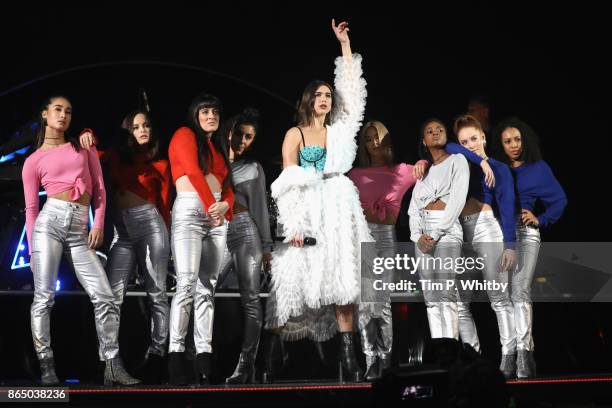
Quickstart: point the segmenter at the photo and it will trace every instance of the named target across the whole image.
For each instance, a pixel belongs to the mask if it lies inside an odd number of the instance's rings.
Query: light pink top
[[[411,188],[415,184],[417,179],[412,175],[413,165],[403,163],[390,166],[359,168],[353,168],[348,174],[348,176],[358,188],[361,204],[364,209],[371,211],[382,221],[386,218],[387,214],[397,217],[399,213],[402,199],[407,190]]]
[[[39,191],[41,184],[49,196],[73,189],[69,200],[76,201],[86,192],[92,197],[92,205],[94,209],[94,223],[93,227],[103,229],[106,200],[106,195],[101,168],[97,152],[94,146],[90,150],[82,149],[77,152],[69,142],[57,147],[47,150],[37,150],[25,160],[22,172],[26,211],[26,228],[29,247],[31,252],[31,237],[35,222],[39,212]]]

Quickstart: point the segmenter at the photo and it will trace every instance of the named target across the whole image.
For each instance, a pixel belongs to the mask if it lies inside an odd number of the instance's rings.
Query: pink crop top
[[[399,213],[402,199],[407,190],[414,186],[417,179],[412,175],[413,165],[402,163],[392,166],[388,166],[361,168],[354,168],[348,173],[348,177],[353,181],[359,191],[361,204],[364,210],[372,211],[381,222],[389,214],[396,218]]]
[[[26,228],[29,247],[31,253],[31,237],[35,222],[39,212],[39,190],[42,185],[49,196],[73,189],[69,200],[76,201],[86,192],[92,197],[92,205],[94,209],[94,223],[93,227],[103,229],[106,200],[106,195],[101,167],[95,147],[88,149],[81,149],[77,152],[69,142],[58,147],[47,150],[37,150],[25,160],[22,172],[26,211]]]

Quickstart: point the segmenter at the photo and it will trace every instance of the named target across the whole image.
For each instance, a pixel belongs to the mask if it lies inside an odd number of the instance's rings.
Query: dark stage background
[[[534,7],[534,3],[496,2],[491,4],[427,2],[428,6],[389,2],[349,3],[292,2],[274,5],[263,2],[233,3],[223,9],[210,5],[189,6],[176,2],[159,7],[110,5],[93,8],[44,7],[37,4],[3,13],[0,25],[2,48],[0,84],[0,144],[9,141],[14,133],[34,117],[44,96],[57,93],[68,95],[74,106],[71,133],[90,126],[100,135],[102,147],[112,141],[123,116],[140,104],[139,89],[146,89],[156,129],[166,147],[174,130],[182,124],[191,97],[204,89],[221,97],[230,116],[246,106],[258,107],[264,119],[255,147],[271,183],[279,171],[280,148],[284,133],[292,124],[293,109],[306,83],[315,78],[333,81],[333,60],[341,50],[330,28],[330,19],[349,20],[352,49],[364,55],[364,76],[368,84],[366,118],[378,118],[389,128],[403,160],[415,162],[418,128],[427,117],[438,116],[450,125],[453,118],[465,110],[468,98],[474,94],[486,94],[491,102],[493,122],[513,114],[530,123],[539,132],[543,154],[566,191],[570,202],[560,222],[543,232],[544,241],[609,241],[608,189],[610,144],[609,105],[609,23],[601,5],[585,2]],[[554,322],[561,337],[563,321],[580,322],[584,330],[574,332],[566,348],[557,352],[567,355],[586,348],[609,351],[609,305],[543,305],[535,328],[542,333]],[[0,193],[3,229],[10,222],[13,207],[23,208],[21,183],[3,181]],[[601,362],[596,355],[572,360],[571,366],[555,367],[555,352],[550,353],[550,369],[580,371],[581,361]],[[2,274],[12,273],[5,264],[14,249],[2,248]],[[483,309],[493,327],[492,313]],[[584,342],[574,336],[584,332]],[[30,342],[29,333],[21,341]]]

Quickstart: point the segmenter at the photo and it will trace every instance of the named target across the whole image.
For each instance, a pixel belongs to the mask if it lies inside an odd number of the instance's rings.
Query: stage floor
[[[76,384],[62,383],[58,388],[65,388],[70,402],[54,402],[50,401],[36,405],[70,406],[86,407],[93,406],[132,407],[138,406],[157,407],[165,406],[180,407],[215,407],[219,406],[242,407],[305,407],[344,406],[357,407],[380,406],[439,406],[426,398],[393,404],[393,396],[380,394],[375,383],[348,383],[304,381],[300,382],[280,382],[272,384],[252,384],[240,386],[213,385],[204,387],[200,386],[154,386],[114,387],[89,384]],[[605,374],[570,376],[552,376],[523,380],[507,380],[505,389],[511,398],[511,406],[543,406],[566,407],[588,406],[595,407],[612,405],[612,373]],[[0,395],[5,396],[8,389],[16,390],[33,387],[31,383],[15,381],[3,384]],[[29,406],[22,403],[10,406]]]

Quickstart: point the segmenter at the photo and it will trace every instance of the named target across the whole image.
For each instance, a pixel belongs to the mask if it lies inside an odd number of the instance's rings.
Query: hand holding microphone
[[[296,234],[288,243],[293,246],[298,247],[304,247],[302,246],[307,245],[311,246],[316,244],[316,239],[313,237],[306,236],[306,237],[300,234]],[[285,241],[286,237],[282,236],[280,236],[276,238],[276,240],[281,241]]]

